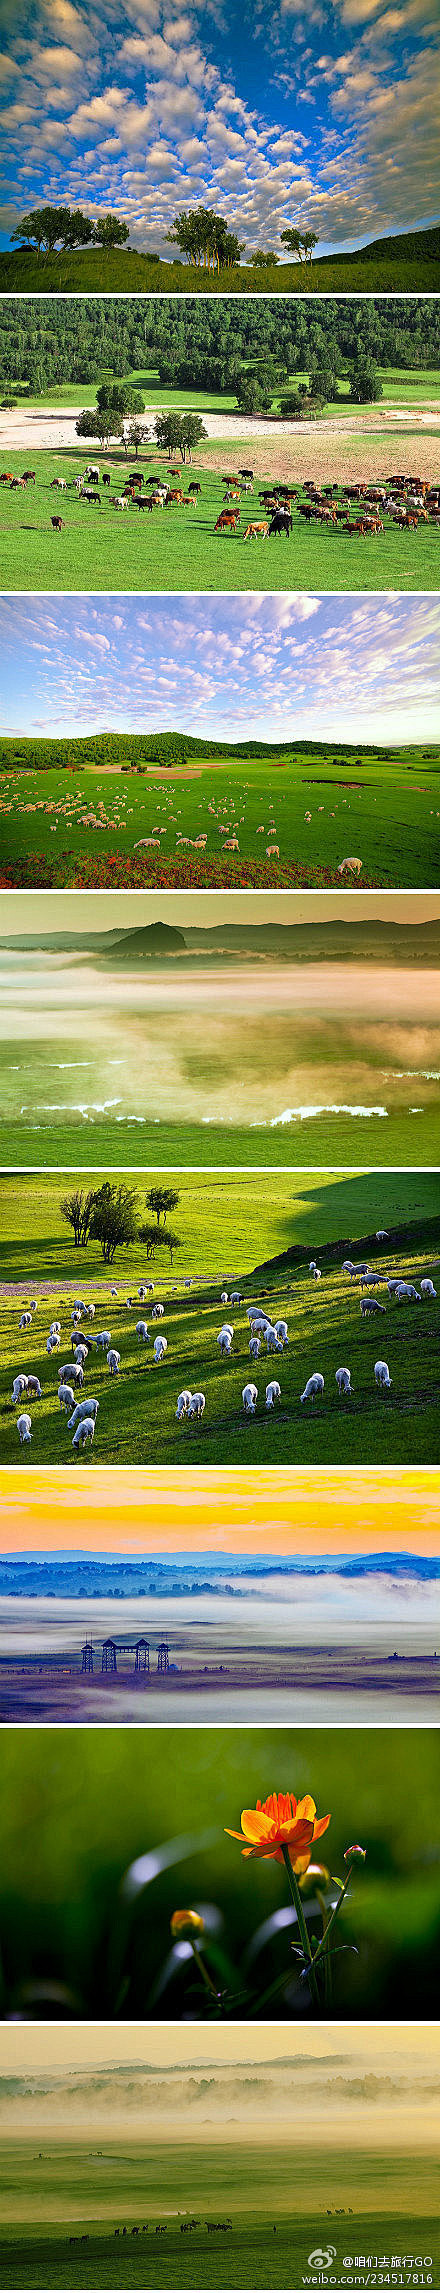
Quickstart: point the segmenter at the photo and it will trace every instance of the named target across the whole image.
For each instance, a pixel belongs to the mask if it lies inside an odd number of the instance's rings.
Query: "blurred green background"
[[[275,1790],[311,1791],[321,1815],[331,1810],[332,1820],[320,1850],[332,1873],[344,1878],[343,1850],[356,1841],[367,1849],[367,1865],[357,1867],[337,1929],[337,1942],[356,1943],[359,1956],[344,1950],[336,1959],[333,2010],[338,2016],[430,2018],[438,2014],[440,1903],[439,1733],[435,1730],[256,1729],[11,1729],[3,1732],[0,1807],[2,1850],[0,1941],[3,1966],[2,2013],[179,2018],[180,2014],[206,2012],[202,1997],[192,1991],[193,1961],[170,1956],[170,1917],[175,1906],[207,1907],[208,1931],[220,1978],[237,1986],[237,2014],[248,2011],[238,1998],[244,1984],[261,1994],[287,1964],[295,1926],[277,1925],[255,1940],[258,1928],[288,1906],[287,1878],[278,1864],[244,1862],[239,1845],[224,1835],[225,1825],[239,1829],[241,1809]],[[308,1994],[290,1972],[289,1987],[266,2012],[282,2017],[310,2012]]]

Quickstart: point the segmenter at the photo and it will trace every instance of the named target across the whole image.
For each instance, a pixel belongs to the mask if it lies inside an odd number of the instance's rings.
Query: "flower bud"
[[[355,1844],[345,1850],[344,1853],[344,1861],[350,1862],[356,1860],[360,1860],[364,1862],[366,1859],[366,1850],[362,1848],[359,1844]]]
[[[315,1894],[318,1887],[322,1889],[328,1885],[330,1880],[330,1874],[327,1867],[319,1863],[310,1863],[308,1869],[299,1880],[301,1894],[306,1898]]]
[[[171,1931],[174,1940],[185,1936],[192,1937],[201,1936],[204,1932],[204,1919],[191,1909],[181,1909],[175,1911],[172,1915],[170,1923]]]

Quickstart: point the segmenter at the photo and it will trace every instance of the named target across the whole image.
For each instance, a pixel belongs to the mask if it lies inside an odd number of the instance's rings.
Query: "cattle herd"
[[[108,1328],[94,1330],[96,1308],[92,1302],[76,1298],[70,1311],[70,1326],[66,1343],[69,1356],[58,1369],[52,1397],[67,1421],[75,1458],[93,1444],[99,1407],[99,1395],[81,1396],[85,1378],[89,1378],[95,1355],[105,1361],[112,1387],[121,1373],[121,1352]],[[403,1307],[428,1306],[437,1296],[431,1275],[421,1276],[419,1287],[402,1272],[391,1273],[370,1268],[366,1261],[343,1260],[342,1273],[350,1285],[354,1282],[359,1290],[361,1322]],[[252,1301],[244,1310],[244,1333],[238,1333],[238,1351],[242,1349],[245,1334],[253,1373],[264,1347],[267,1356],[283,1357],[289,1345],[288,1320]],[[155,1291],[153,1282],[141,1282],[136,1294],[120,1300],[116,1284],[111,1284],[112,1318],[122,1309],[132,1317],[132,1332],[140,1358],[139,1368],[148,1368],[147,1349],[151,1346],[151,1369],[159,1369],[167,1359],[168,1341],[162,1329],[149,1330],[148,1321],[137,1311]],[[48,1399],[47,1382],[44,1392],[38,1375],[20,1367],[14,1372],[11,1401],[18,1413],[16,1423],[20,1445],[27,1450],[32,1440],[32,1415],[24,1404]],[[183,1386],[176,1396],[175,1417],[179,1425],[202,1421],[206,1405],[205,1391]],[[314,1410],[323,1400],[325,1381],[321,1369],[312,1367],[298,1396],[299,1403]],[[235,1322],[224,1319],[215,1339],[220,1361],[233,1361]],[[258,1385],[249,1376],[241,1391],[242,1412],[247,1419],[257,1416],[260,1398]],[[260,1399],[264,1411],[277,1411],[283,1398],[279,1377],[270,1376]],[[350,1404],[352,1395],[351,1370],[348,1365],[337,1365],[334,1374],[339,1401]],[[379,1356],[372,1366],[372,1377],[379,1391],[390,1393],[393,1383],[387,1361]],[[49,1359],[61,1353],[61,1320],[56,1318],[42,1338]],[[19,1331],[24,1337],[33,1329],[39,1301],[32,1299],[19,1316]],[[244,1306],[240,1291],[221,1289],[221,1303],[237,1312]],[[315,1259],[310,1260],[305,1280],[313,1285],[321,1282],[322,1273]],[[158,1299],[150,1307],[151,1323],[163,1322],[166,1308]],[[201,1337],[201,1367],[209,1370],[206,1335]],[[373,1293],[385,1287],[387,1304]],[[378,1231],[377,1240],[386,1241],[385,1230]],[[127,1361],[127,1372],[135,1375],[132,1364]]]
[[[241,469],[238,473],[223,476],[224,501],[214,526],[215,535],[236,535],[245,542],[292,535],[294,515],[300,520],[359,537],[378,536],[393,524],[401,530],[440,526],[440,486],[411,473],[396,472],[375,486],[368,481],[340,485],[337,481],[319,486],[314,479],[304,479],[301,484],[290,485],[279,480],[258,489],[258,515],[247,509],[248,497],[255,494],[255,475],[252,469]],[[129,470],[121,486],[121,472],[92,463],[78,477],[53,477],[50,489],[68,499],[73,491],[84,505],[100,508],[106,500],[117,514],[127,512],[153,514],[175,509],[195,509],[202,489],[200,479],[187,479],[179,465],[170,466],[166,474],[146,474],[139,468]],[[36,483],[36,471],[26,470],[19,476],[8,470],[0,473],[0,485],[16,493]],[[50,515],[53,531],[65,531],[66,521],[59,512]]]

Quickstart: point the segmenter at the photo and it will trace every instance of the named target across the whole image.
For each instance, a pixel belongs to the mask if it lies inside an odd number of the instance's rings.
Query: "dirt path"
[[[250,418],[239,414],[204,414],[203,421],[209,439],[252,443],[259,439],[271,440],[272,446],[279,440],[288,439],[292,448],[298,440],[306,440],[313,458],[318,441],[323,438],[335,442],[348,435],[360,440],[383,430],[385,439],[395,423],[417,429],[422,438],[424,429],[440,428],[440,412],[437,401],[427,402],[413,410],[403,407],[377,406],[341,417],[326,417],[317,424],[268,421],[259,416]],[[81,406],[66,409],[34,409],[26,413],[21,407],[0,413],[0,449],[3,454],[8,448],[28,453],[43,448],[52,451],[63,447],[78,446],[75,425]],[[84,459],[93,459],[94,454],[104,459],[113,459],[118,447],[109,450],[108,457],[91,441],[83,441]],[[145,422],[150,424],[162,409],[158,406],[146,409]]]

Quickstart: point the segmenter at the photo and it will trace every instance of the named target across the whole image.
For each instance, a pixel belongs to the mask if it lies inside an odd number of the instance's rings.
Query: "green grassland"
[[[331,760],[327,750],[264,753],[261,757],[188,755],[189,776],[136,761],[127,733],[124,772],[83,763],[85,745],[79,741],[69,753],[76,761],[66,768],[53,742],[54,769],[39,764],[26,769],[27,743],[13,744],[0,742],[0,883],[71,886],[246,885],[325,887],[337,882],[343,892],[351,878],[337,876],[338,861],[351,849],[362,857],[362,887],[437,887],[440,880],[440,759],[438,752],[410,750],[383,755],[373,749]],[[227,803],[232,821],[240,819],[238,854],[224,852],[219,826]],[[178,850],[178,832],[187,837],[208,836],[204,851]],[[133,849],[140,838],[154,836],[155,848]],[[266,845],[276,840],[280,857],[267,858]]]
[[[257,270],[245,265],[215,273],[178,262],[154,263],[145,254],[132,250],[86,250],[39,258],[33,253],[4,252],[0,256],[0,290],[4,292],[41,293],[137,292],[168,294],[254,294],[418,293],[438,291],[439,280],[440,233],[437,227],[382,238],[359,250],[315,258],[311,264],[284,263]]]
[[[142,393],[146,410],[160,408],[205,413],[230,413],[237,416],[237,399],[233,392],[211,391],[200,385],[193,388],[169,387],[159,377],[158,368],[152,367],[130,367],[125,378],[131,387]],[[437,405],[440,394],[440,374],[438,368],[379,367],[377,371],[382,387],[383,403],[405,405],[409,411]],[[11,386],[14,397],[19,389],[20,403],[32,405],[33,411],[77,407],[80,395],[82,407],[93,408],[96,404],[96,391],[101,381],[107,378],[105,367],[102,373],[97,369],[95,383],[52,382],[45,390],[31,393],[25,380]],[[323,403],[322,416],[330,416],[332,420],[356,411],[355,402],[350,400],[350,384],[347,376],[338,379],[338,397]],[[309,371],[304,367],[287,376],[285,384],[274,392],[273,405],[282,415],[285,396],[290,389],[309,384]],[[252,360],[242,362],[252,371]]]
[[[58,1367],[71,1358],[70,1319],[72,1294],[96,1302],[98,1327],[108,1327],[122,1360],[119,1378],[111,1381],[104,1356],[93,1347],[83,1389],[98,1397],[100,1407],[94,1448],[85,1452],[87,1464],[275,1463],[435,1463],[438,1457],[438,1300],[398,1307],[383,1290],[387,1314],[361,1319],[357,1288],[340,1269],[351,1235],[369,1237],[371,1262],[392,1272],[403,1270],[416,1285],[436,1264],[438,1184],[436,1175],[377,1172],[336,1180],[330,1174],[295,1185],[274,1173],[271,1180],[204,1179],[182,1175],[178,1218],[185,1254],[181,1267],[164,1278],[157,1263],[143,1263],[138,1246],[107,1274],[92,1247],[76,1253],[63,1232],[59,1209],[63,1180],[3,1179],[4,1282],[13,1279],[16,1294],[2,1297],[1,1451],[3,1463],[65,1464],[76,1461],[66,1421],[57,1401]],[[155,1281],[155,1293],[166,1308],[160,1327],[169,1349],[160,1368],[154,1364],[151,1345],[139,1348],[134,1328],[142,1308],[125,1303],[139,1275]],[[256,1365],[250,1362],[246,1303],[263,1301],[270,1314],[286,1316],[290,1344],[280,1357],[262,1353]],[[11,1392],[13,1377],[20,1368],[41,1378],[42,1400],[32,1405],[32,1450],[19,1451]],[[231,1359],[221,1360],[216,1341],[224,1315],[219,1296],[224,1283],[242,1287],[243,1305],[232,1310],[234,1339]],[[206,1411],[201,1423],[176,1423],[177,1394],[185,1387],[206,1392]],[[308,1376],[319,1368],[326,1380],[323,1401],[302,1406],[299,1396]],[[30,1332],[18,1333],[19,1311],[43,1281],[45,1288]],[[258,1385],[259,1400],[256,1418],[244,1418],[240,1394],[249,1377]],[[61,1355],[48,1358],[45,1348],[50,1319],[57,1316],[62,1323]],[[374,1361],[379,1357],[388,1360],[393,1390],[385,1394],[374,1387]],[[342,1360],[351,1369],[353,1394],[341,1404],[334,1380]],[[265,1412],[265,1387],[273,1374],[279,1378],[282,1399],[275,1412]],[[322,1280],[315,1284],[308,1273],[308,1249],[322,1258]],[[375,1224],[389,1223],[391,1245],[372,1244]],[[285,1258],[286,1236],[304,1246],[304,1259]],[[118,1300],[109,1298],[112,1280],[118,1285]],[[146,1307],[152,1341],[156,1327]]]
[[[0,535],[4,586],[11,590],[175,591],[262,590],[399,590],[407,580],[413,590],[436,590],[439,580],[440,528],[427,523],[403,532],[387,517],[382,534],[350,537],[340,529],[307,522],[294,506],[292,535],[245,543],[246,525],[264,512],[256,492],[243,501],[239,529],[215,534],[215,525],[224,502],[222,475],[203,466],[200,455],[184,478],[199,477],[203,488],[195,509],[176,504],[167,510],[114,512],[110,491],[101,490],[101,504],[82,501],[70,485],[66,495],[50,490],[55,476],[70,481],[95,459],[112,470],[112,496],[120,492],[129,465],[122,449],[113,448],[106,456],[83,449],[79,444],[50,453],[39,449],[29,455],[38,480],[22,494],[2,486],[0,497]],[[240,441],[221,443],[224,473],[234,472],[241,459]],[[6,450],[3,466],[18,476],[29,463],[29,456]],[[52,532],[51,516],[62,516],[63,532]],[[368,459],[373,483],[374,450],[368,437]],[[389,439],[391,468],[397,447]],[[152,470],[165,466],[149,455]],[[271,482],[269,445],[267,480]],[[242,445],[249,455],[249,435]],[[313,436],[309,457],[313,466]]]
[[[357,1161],[374,1161],[379,1166],[434,1167],[438,1159],[438,1105],[433,1086],[424,1085],[425,1096],[431,1087],[432,1098],[426,1107],[395,1106],[386,1117],[325,1114],[286,1122],[276,1128],[212,1122],[150,1120],[127,1116],[60,1114],[50,1108],[36,1120],[14,1112],[0,1124],[0,1154],[3,1167],[59,1167],[87,1169],[92,1152],[95,1167],[131,1164],[135,1141],[140,1143],[145,1167],[195,1168],[272,1169],[275,1165],[286,1169],[336,1167],[349,1162],[355,1149]],[[34,1089],[38,1071],[32,1042],[19,1046],[24,1055],[27,1087],[31,1071]],[[52,1047],[61,1059],[65,1041]],[[75,1043],[68,1043],[75,1056]],[[78,1039],[78,1055],[83,1046]]]
[[[99,2160],[78,2143],[46,2145],[40,2161],[31,2142],[2,2144],[1,2159],[8,2192],[8,2214],[0,2237],[0,2283],[4,2288],[78,2286],[288,2287],[313,2282],[308,2256],[317,2246],[337,2245],[331,2281],[342,2289],[348,2278],[343,2259],[351,2253],[432,2255],[433,2269],[418,2272],[418,2285],[440,2285],[434,2159],[418,2153],[410,2211],[407,2196],[408,2156],[366,2148],[350,2154],[335,2146],[324,2148],[210,2139],[138,2144],[106,2141]],[[208,2221],[227,2217],[233,2226],[227,2234],[207,2230]],[[201,2216],[197,2229],[182,2236],[179,2223],[193,2216]],[[88,2238],[82,2249],[68,2247],[71,2234]],[[126,2223],[126,2239],[113,2233]],[[134,2223],[141,2227],[138,2239],[130,2235]],[[166,2212],[175,2205],[181,2220]],[[337,2204],[345,2217],[334,2218]],[[10,2217],[16,2204],[17,2223]],[[166,2234],[155,2236],[160,2224]]]

